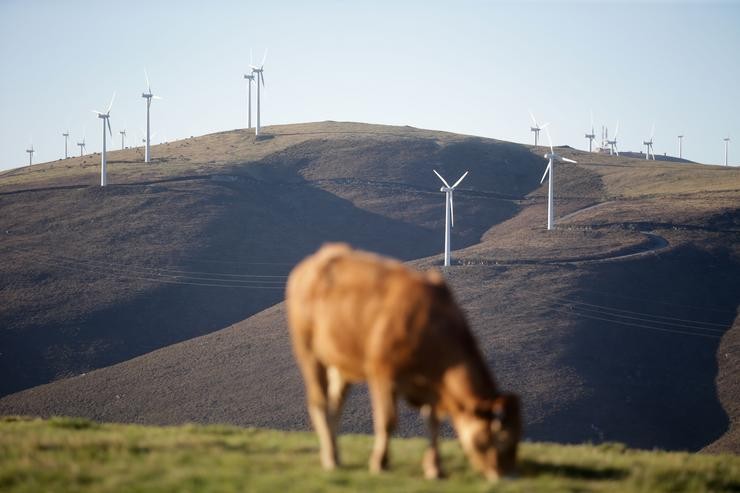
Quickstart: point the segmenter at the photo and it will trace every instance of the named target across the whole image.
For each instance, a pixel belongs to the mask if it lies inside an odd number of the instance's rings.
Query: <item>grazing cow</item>
[[[437,478],[442,475],[437,444],[439,420],[449,415],[463,448],[472,464],[490,480],[514,471],[517,447],[521,434],[519,399],[516,395],[499,393],[479,351],[463,314],[438,271],[422,273],[409,269],[400,262],[350,248],[343,244],[328,244],[294,268],[287,283],[287,311],[294,352],[305,382],[309,414],[319,438],[321,464],[329,471],[339,464],[336,437],[343,402],[351,383],[367,381],[372,403],[375,439],[369,466],[372,473],[387,468],[389,435],[395,427],[397,396],[404,397],[412,406],[420,407],[427,425],[430,443],[422,462],[425,477]]]

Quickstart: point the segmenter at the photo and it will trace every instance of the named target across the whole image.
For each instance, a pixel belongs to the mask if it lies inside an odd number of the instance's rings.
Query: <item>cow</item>
[[[340,464],[336,439],[342,407],[350,384],[367,381],[372,407],[375,439],[369,465],[370,472],[377,473],[387,468],[389,438],[396,425],[396,399],[402,397],[421,410],[430,442],[421,462],[425,477],[432,479],[443,476],[437,442],[439,421],[449,416],[463,449],[472,465],[492,481],[514,472],[518,444],[522,432],[519,398],[513,394],[500,392],[487,368],[464,316],[439,272],[435,270],[424,273],[410,269],[398,261],[352,248],[345,244],[327,244],[298,264],[289,275],[286,288],[287,315],[294,353],[305,383],[308,412],[320,444],[320,460],[324,469],[333,470]]]

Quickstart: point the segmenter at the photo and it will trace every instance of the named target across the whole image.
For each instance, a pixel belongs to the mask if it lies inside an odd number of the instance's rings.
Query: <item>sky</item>
[[[144,70],[148,71],[153,92],[164,98],[151,103],[154,142],[247,127],[246,74],[252,51],[257,62],[268,49],[262,105],[262,125],[332,120],[415,126],[532,144],[530,109],[540,122],[548,122],[554,143],[585,149],[592,111],[597,135],[605,123],[613,134],[618,121],[620,150],[638,151],[655,123],[655,154],[677,154],[677,135],[684,134],[683,157],[708,164],[724,164],[724,137],[730,136],[730,164],[740,165],[740,0],[720,2],[510,2],[465,0],[447,1],[164,1],[0,0],[0,170],[28,164],[27,148],[33,143],[35,163],[60,159],[64,153],[63,131],[70,130],[69,154],[80,152],[75,143],[85,137],[88,153],[102,148],[101,122],[91,110],[105,110],[114,91],[117,95],[111,111],[114,148],[121,148],[119,130],[126,128],[129,145],[145,129]]]

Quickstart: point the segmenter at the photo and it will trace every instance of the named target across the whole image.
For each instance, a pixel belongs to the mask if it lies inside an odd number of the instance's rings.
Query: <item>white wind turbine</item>
[[[260,85],[264,86],[264,78],[263,74],[264,66],[267,54],[267,50],[265,50],[263,58],[261,63],[259,67],[250,64],[252,71],[252,75],[256,77],[257,81],[257,97],[256,120],[255,135],[259,137],[261,125],[261,119],[260,106],[261,102],[260,95]]]
[[[112,132],[109,119],[111,110],[115,97],[115,92],[105,113],[93,110],[102,121],[102,142],[101,165],[101,187],[105,187],[107,184],[106,151],[106,125],[112,139]]]
[[[62,134],[65,140],[65,159],[69,158],[68,157],[68,139],[70,134],[68,129],[66,132]]]
[[[244,74],[244,79],[248,80],[248,129],[252,129],[251,112],[251,102],[252,84],[255,78],[254,72],[249,74]],[[250,67],[252,67],[252,52],[250,48]]]
[[[145,154],[145,161],[146,163],[150,162],[150,108],[152,99],[162,99],[162,98],[153,94],[151,88],[147,72],[145,71],[145,77],[147,85],[147,92],[142,93],[142,97],[146,99],[146,131]]]
[[[730,140],[729,135],[727,137],[723,139],[725,143],[724,163],[725,166],[728,166],[728,148]]]
[[[77,142],[76,145],[80,147],[80,157],[82,157],[86,146],[85,141],[85,132],[83,129],[83,137],[82,142]]]
[[[555,153],[552,144],[549,131],[546,131],[550,148],[550,153],[547,153],[543,156],[548,159],[548,163],[540,183],[543,183],[545,178],[549,175],[548,182],[548,206],[547,229],[551,231],[554,227],[554,206],[553,202],[554,198],[554,164],[555,160],[572,163],[576,163],[576,161],[563,157]]]
[[[612,155],[616,153],[617,156],[619,156],[619,152],[617,146],[617,137],[619,129],[619,121],[617,121],[616,130],[614,136],[612,140],[606,139],[606,143],[610,146],[610,155]]]
[[[534,124],[534,126],[529,128],[534,134],[534,145],[537,146],[538,142],[539,132],[544,129],[550,124],[548,123],[543,124],[545,125],[540,126],[536,120],[532,112],[530,110],[529,112],[530,116]]]
[[[454,185],[450,186],[442,176],[435,170],[432,170],[443,183],[444,187],[440,187],[440,191],[446,193],[445,202],[446,202],[445,223],[444,263],[444,266],[450,266],[450,231],[453,226],[454,228],[454,218],[453,195],[454,189],[461,183],[468,173],[470,171],[467,171],[456,181]]]
[[[29,166],[33,165],[32,164],[32,158],[35,151],[33,147],[33,143],[31,141],[30,148],[28,149],[26,149],[26,151],[29,155]]]
[[[121,150],[125,149],[125,140],[126,134],[127,134],[125,129],[121,130],[120,129],[119,133],[121,136]]]
[[[590,133],[586,133],[585,136],[589,141],[589,152],[592,152],[592,145],[593,141],[595,138],[595,134],[593,122],[593,112],[591,112],[591,129]]]
[[[682,158],[682,140],[684,137],[684,135],[678,135],[678,157],[681,158]]]
[[[653,123],[649,140],[643,142],[643,145],[647,146],[646,147],[646,160],[650,160],[650,156],[652,153],[652,159],[655,160],[655,158],[653,146],[653,140],[654,134],[655,124]]]

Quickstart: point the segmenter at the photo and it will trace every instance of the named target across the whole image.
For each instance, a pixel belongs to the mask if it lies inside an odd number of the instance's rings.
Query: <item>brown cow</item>
[[[320,442],[320,457],[324,469],[332,470],[339,464],[336,437],[342,405],[350,383],[368,381],[373,410],[375,441],[370,461],[370,471],[377,472],[387,467],[389,435],[396,425],[396,396],[403,396],[413,405],[421,408],[428,428],[430,444],[422,462],[426,478],[441,477],[437,438],[439,419],[450,416],[468,460],[490,480],[513,471],[521,432],[519,401],[515,395],[499,393],[478,349],[464,316],[439,273],[433,270],[425,274],[409,269],[400,262],[350,248],[343,244],[328,244],[296,266],[290,275],[287,286],[287,311],[295,355],[305,381],[309,413]]]

